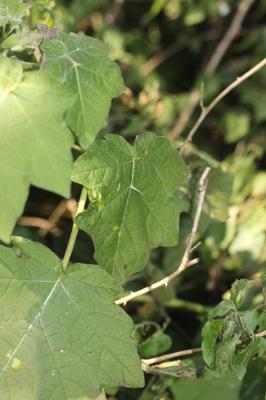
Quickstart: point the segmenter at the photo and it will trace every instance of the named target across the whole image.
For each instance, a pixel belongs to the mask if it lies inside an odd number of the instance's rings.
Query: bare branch
[[[233,19],[228,29],[215,49],[215,50],[205,68],[205,73],[211,75],[215,73],[220,63],[226,52],[236,37],[239,33],[244,19],[255,0],[242,0],[238,7]],[[176,121],[173,128],[169,133],[169,137],[172,142],[174,142],[184,130],[200,100],[201,95],[200,90],[194,89],[191,93],[186,109],[182,112]]]
[[[144,78],[148,75],[154,70],[161,64],[176,53],[179,50],[180,46],[179,44],[175,44],[166,49],[161,51],[157,53],[144,63],[140,68],[140,73]]]
[[[160,363],[174,358],[178,358],[194,354],[194,353],[198,353],[202,351],[201,347],[196,347],[198,348],[193,348],[180,351],[156,357],[149,359],[142,359],[142,362],[146,365],[150,365]]]
[[[199,127],[208,115],[219,102],[228,94],[232,91],[243,82],[249,78],[257,72],[266,65],[266,58],[265,58],[257,64],[241,76],[236,78],[236,80],[234,81],[227,87],[216,97],[214,99],[210,104],[209,106],[202,110],[202,111],[199,117],[194,125],[190,131],[184,143],[181,148],[181,152],[182,152],[186,144],[192,141],[192,139],[195,133]]]
[[[77,206],[77,204],[76,200],[72,199],[68,199],[68,200],[63,199],[57,206],[51,214],[48,219],[48,220],[52,227],[57,224],[57,223],[60,219],[66,212],[67,211],[69,211],[72,217],[73,218],[74,218]],[[47,225],[47,227],[41,227],[39,230],[38,234],[43,237],[44,236],[49,232],[51,228]]]
[[[210,169],[208,166],[204,171],[199,181],[198,188],[199,198],[197,207],[195,215],[191,232],[189,236],[185,251],[183,256],[181,262],[178,267],[173,273],[157,282],[143,288],[117,300],[115,304],[121,304],[125,305],[129,301],[137,297],[148,293],[162,286],[166,286],[186,269],[191,266],[196,264],[200,261],[197,259],[189,260],[190,255],[192,246],[197,230],[204,202],[207,186],[207,179]]]
[[[237,9],[236,13],[227,31],[222,39],[219,43],[215,50],[206,67],[206,74],[213,74],[217,69],[217,68],[225,54],[228,49],[236,37],[239,33],[241,29],[242,24],[245,17],[255,0],[243,0],[239,5]]]
[[[146,365],[147,366],[152,365],[166,361],[174,358],[178,358],[194,354],[194,353],[198,353],[202,352],[202,348],[200,347],[196,347],[198,348],[193,348],[180,351],[156,357],[149,359],[142,359],[142,364]],[[254,335],[257,337],[262,337],[266,336],[266,330],[264,330]],[[242,343],[241,339],[238,343]]]
[[[194,259],[188,262],[184,265],[183,264],[183,258],[178,269],[173,272],[173,273],[157,282],[143,288],[130,294],[115,301],[115,303],[119,305],[120,304],[126,305],[128,301],[148,293],[158,288],[163,286],[167,287],[170,281],[171,281],[175,278],[182,272],[186,269],[193,265],[197,264],[199,261],[199,259]]]
[[[34,227],[42,229],[49,230],[53,235],[58,236],[59,236],[61,232],[59,228],[53,223],[48,220],[41,218],[35,217],[31,217],[23,216],[18,220],[17,224],[20,226]]]

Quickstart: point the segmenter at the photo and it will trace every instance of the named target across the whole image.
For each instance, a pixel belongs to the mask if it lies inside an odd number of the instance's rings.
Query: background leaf
[[[234,283],[231,290],[231,300],[224,300],[209,312],[207,321],[203,328],[202,333],[203,340],[202,345],[203,357],[208,367],[213,375],[218,377],[228,375],[234,371],[241,380],[245,374],[248,363],[256,354],[264,354],[266,340],[262,337],[256,337],[254,334],[259,323],[259,310],[262,308],[261,312],[264,313],[263,304],[263,297],[254,309],[251,300],[255,295],[250,296],[250,289],[256,289],[258,293],[262,291],[262,285],[255,282],[242,279]]]
[[[27,14],[31,6],[27,3],[23,3],[23,0],[0,0],[0,27],[4,27],[8,24],[13,25],[19,25],[22,21],[23,17]]]

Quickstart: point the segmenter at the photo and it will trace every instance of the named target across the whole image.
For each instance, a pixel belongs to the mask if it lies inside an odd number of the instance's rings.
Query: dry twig
[[[194,353],[198,353],[202,352],[202,348],[200,347],[196,347],[198,348],[193,348],[180,351],[168,354],[167,354],[149,359],[142,359],[142,363],[144,366],[148,366],[152,365],[157,364],[174,358],[178,358],[194,354]],[[266,335],[266,330],[264,330],[254,335],[257,337],[265,337]],[[241,339],[238,344],[242,343]]]
[[[266,58],[265,58],[257,64],[241,76],[236,78],[236,80],[234,81],[220,93],[214,99],[209,105],[209,106],[203,109],[199,117],[190,131],[183,145],[182,146],[180,151],[182,152],[187,143],[191,142],[195,133],[199,127],[208,115],[219,102],[228,94],[232,91],[243,82],[249,78],[257,72],[266,65]]]
[[[63,199],[54,210],[49,217],[47,221],[49,222],[51,227],[55,226],[62,216],[68,211],[70,212],[72,218],[74,218],[77,206],[77,202],[73,199],[71,199],[67,200]],[[39,230],[38,234],[43,237],[52,229],[50,228],[48,224],[47,227],[41,227]]]
[[[60,229],[53,223],[48,220],[41,218],[36,217],[32,217],[22,216],[18,221],[18,225],[21,226],[34,227],[42,229],[49,230],[52,234],[56,236],[60,235]]]
[[[239,5],[232,21],[228,29],[215,49],[215,50],[206,66],[205,71],[209,76],[215,73],[220,63],[226,52],[236,37],[239,33],[241,29],[242,24],[245,17],[255,0],[242,0]],[[169,137],[172,142],[174,142],[184,130],[201,98],[201,91],[195,88],[191,93],[186,109],[182,112],[176,121],[173,128],[169,133]]]
[[[166,49],[165,49],[157,53],[148,60],[142,65],[140,69],[140,73],[142,77],[146,77],[148,75],[154,70],[161,64],[176,53],[179,50],[180,46],[179,44],[175,44]]]
[[[208,166],[204,171],[199,181],[198,188],[199,198],[197,207],[195,215],[191,232],[189,236],[185,251],[183,256],[181,262],[178,267],[173,273],[159,281],[130,294],[117,300],[116,304],[125,304],[132,299],[150,292],[158,288],[163,286],[167,286],[171,281],[179,275],[186,269],[191,266],[196,264],[200,260],[196,259],[189,261],[192,246],[197,230],[204,202],[206,192],[207,188],[207,179],[210,169]]]

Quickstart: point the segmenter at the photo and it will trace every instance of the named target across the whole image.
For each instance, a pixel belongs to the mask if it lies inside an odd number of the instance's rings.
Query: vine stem
[[[73,250],[76,240],[78,232],[78,227],[75,222],[74,222],[65,253],[62,263],[63,267],[63,270],[66,270],[67,267],[71,256],[73,251]],[[84,210],[87,198],[87,189],[83,186],[78,204],[77,211],[75,217]]]

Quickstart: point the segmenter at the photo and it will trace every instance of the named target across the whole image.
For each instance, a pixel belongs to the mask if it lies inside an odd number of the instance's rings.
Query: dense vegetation
[[[60,0],[0,0],[0,187],[0,312],[0,400],[90,399],[143,400],[199,399],[264,400],[266,391],[265,328],[266,198],[265,145],[266,113],[266,31],[265,25],[266,5],[263,0],[222,1],[172,0],[133,1],[129,0]],[[208,104],[234,81],[236,86],[208,112]],[[192,142],[186,139],[200,115],[203,119],[193,134]],[[257,66],[247,79],[236,79]]]

